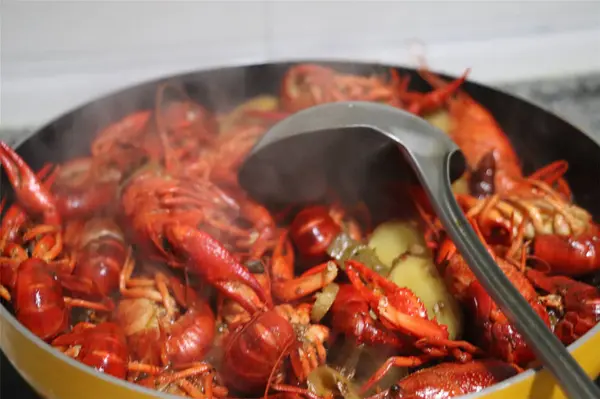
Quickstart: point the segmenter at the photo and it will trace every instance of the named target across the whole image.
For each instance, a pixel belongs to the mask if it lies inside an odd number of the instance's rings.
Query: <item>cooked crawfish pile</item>
[[[196,398],[302,397],[307,398],[432,398],[453,397],[483,389],[535,365],[534,355],[479,283],[445,233],[418,186],[407,191],[416,208],[412,220],[389,220],[375,226],[366,203],[348,204],[333,195],[318,203],[294,204],[284,209],[271,209],[248,196],[237,183],[237,169],[255,142],[270,126],[290,114],[325,101],[360,100],[386,103],[422,116],[446,131],[464,152],[470,168],[454,186],[456,198],[504,272],[565,345],[573,343],[600,320],[600,290],[587,279],[600,271],[600,230],[587,211],[574,204],[565,175],[568,165],[560,160],[526,176],[511,143],[491,114],[460,89],[467,75],[449,83],[423,69],[420,74],[433,88],[427,93],[409,91],[409,79],[392,71],[388,77],[347,75],[318,65],[302,64],[290,68],[282,82],[280,96],[259,96],[224,114],[214,114],[167,83],[157,88],[155,109],[136,112],[97,132],[88,156],[33,171],[9,146],[0,142],[0,161],[15,191],[13,203],[4,198],[0,240],[0,297],[24,326],[54,348],[96,370],[158,391]]]

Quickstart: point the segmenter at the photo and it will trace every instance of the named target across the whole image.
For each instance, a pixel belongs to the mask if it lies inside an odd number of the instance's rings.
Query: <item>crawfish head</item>
[[[526,274],[535,286],[553,296],[558,296],[560,299],[559,312],[562,316],[555,327],[554,332],[564,344],[569,345],[594,327],[600,320],[600,290],[595,287],[572,279],[565,276],[549,276],[537,270],[528,270]]]

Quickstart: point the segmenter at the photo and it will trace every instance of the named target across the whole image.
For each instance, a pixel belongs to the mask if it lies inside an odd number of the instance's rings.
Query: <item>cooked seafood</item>
[[[277,397],[334,398],[448,398],[480,390],[518,374],[535,362],[533,353],[479,283],[433,213],[421,191],[412,187],[405,191],[415,202],[414,216],[408,220],[388,220],[375,227],[368,203],[348,203],[334,194],[318,203],[293,204],[287,209],[272,209],[251,199],[237,183],[237,171],[246,154],[271,125],[292,113],[320,103],[349,100],[382,102],[422,116],[446,131],[464,152],[469,169],[454,186],[457,200],[506,275],[565,345],[574,342],[600,321],[600,290],[584,278],[600,271],[600,227],[586,210],[574,203],[564,175],[569,165],[560,159],[528,176],[524,174],[516,152],[492,114],[460,89],[469,72],[449,83],[424,69],[419,73],[434,89],[426,94],[409,90],[409,79],[391,70],[389,77],[348,75],[320,65],[303,64],[291,67],[283,79],[279,97],[261,95],[220,115],[193,101],[181,88],[162,83],[157,90],[155,108],[135,112],[100,130],[90,148],[90,155],[33,171],[12,148],[0,142],[0,162],[15,192],[12,204],[3,198],[0,240],[0,296],[22,324],[47,343],[98,372],[161,391],[192,398]]]

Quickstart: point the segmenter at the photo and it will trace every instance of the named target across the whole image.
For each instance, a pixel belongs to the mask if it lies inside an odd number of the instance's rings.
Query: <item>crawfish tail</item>
[[[592,233],[585,233],[577,236],[567,237],[554,234],[540,235],[535,238],[533,246],[533,251],[536,257],[546,262],[549,266],[552,273],[573,276],[583,275],[600,269],[600,235]]]

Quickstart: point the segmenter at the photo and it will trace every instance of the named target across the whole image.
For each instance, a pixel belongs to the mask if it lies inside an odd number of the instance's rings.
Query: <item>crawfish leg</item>
[[[152,376],[141,385],[147,385],[152,382],[164,385],[175,383],[192,398],[212,398],[213,396],[222,397],[227,396],[228,392],[225,387],[213,386],[213,373],[214,369],[209,363],[191,363],[188,368],[179,371],[165,372]],[[189,377],[202,377],[203,387],[204,393],[199,390],[194,384],[187,380]]]
[[[2,285],[0,285],[0,297],[6,300],[7,301],[11,301],[11,296],[8,290]]]
[[[57,258],[63,251],[63,236],[58,226],[48,225],[39,225],[30,229],[23,234],[22,238],[25,242],[34,240],[37,237],[42,236],[35,245],[32,251],[32,256],[43,259],[48,263]]]
[[[559,192],[565,196],[565,198],[571,198],[572,193],[570,188],[564,177],[569,167],[568,162],[563,160],[554,162],[539,169],[528,176],[529,179],[536,180],[540,180],[551,186],[553,185],[557,185]]]
[[[18,154],[4,142],[0,141],[0,164],[2,164],[11,183],[15,190],[16,195],[20,204],[31,213],[43,215],[46,224],[57,225],[61,225],[61,219],[55,205],[54,199],[47,187],[43,185],[35,174]]]
[[[302,298],[315,292],[331,283],[336,279],[338,272],[338,266],[333,262],[330,261],[316,266],[310,269],[298,278],[287,280],[277,280],[273,282],[272,289],[274,295],[281,301],[287,303]]]
[[[378,368],[365,384],[360,388],[360,392],[364,393],[369,390],[372,386],[381,380],[389,371],[393,367],[417,367],[422,365],[429,361],[431,357],[424,355],[426,356],[409,356],[403,357],[397,356],[391,357],[386,360],[383,365]]]
[[[197,364],[192,364],[187,368],[183,370],[172,372],[160,374],[153,378],[161,384],[169,384],[175,382],[179,380],[184,380],[187,378],[209,373],[212,373],[213,368],[210,364],[206,363],[195,363]],[[140,369],[135,371],[144,371]]]
[[[190,397],[194,399],[203,399],[205,398],[212,399],[212,395],[204,395],[201,390],[196,387],[188,381],[184,379],[177,381],[177,385]],[[212,391],[212,383],[208,382],[209,386],[202,387],[210,392]],[[206,384],[206,378],[205,381]]]
[[[447,338],[447,331],[436,323],[432,321],[421,318],[408,315],[400,311],[393,306],[386,305],[381,300],[377,310],[380,317],[400,330],[406,330],[416,336],[421,338],[414,344],[418,347],[440,357],[444,357],[450,352],[459,360],[470,360],[470,354],[475,354],[480,352],[479,348],[466,341],[455,341]]]
[[[295,395],[301,395],[309,399],[324,399],[307,389],[296,387],[291,385],[279,384],[272,384],[270,387],[274,390],[279,392],[292,394]]]
[[[127,367],[129,372],[133,372],[144,373],[152,375],[156,375],[161,373],[164,370],[160,367],[149,364],[138,362],[129,362]]]
[[[105,312],[111,312],[114,308],[114,304],[111,300],[107,298],[105,303],[101,303],[88,301],[80,299],[72,298],[68,297],[64,297],[65,306],[66,305],[69,307],[78,307]]]
[[[302,382],[307,380],[310,373],[318,367],[326,363],[327,359],[327,353],[323,343],[329,339],[330,332],[328,328],[322,325],[310,325],[302,338],[303,344],[291,353],[290,358],[290,362],[295,375],[298,381]]]
[[[442,106],[446,100],[452,96],[460,87],[464,83],[471,69],[467,69],[460,78],[458,78],[442,87],[437,88],[430,92],[424,95],[419,94],[418,98],[412,98],[413,102],[408,106],[408,112],[419,115],[436,109]],[[407,93],[406,99],[410,101],[411,99]]]
[[[154,279],[138,278],[134,279],[131,277],[133,272],[135,263],[132,257],[128,256],[119,276],[119,289],[122,296],[130,298],[145,298],[157,302],[167,302],[161,293],[161,286],[158,291],[153,288],[158,286],[157,280],[161,280],[160,278]],[[167,305],[165,309],[170,309]]]

